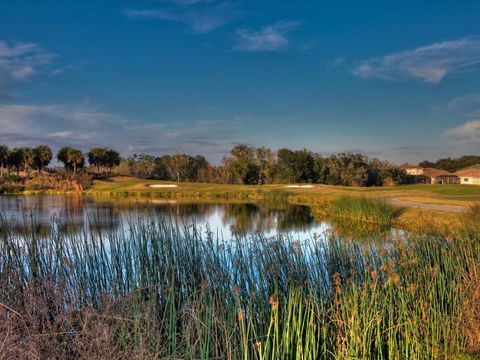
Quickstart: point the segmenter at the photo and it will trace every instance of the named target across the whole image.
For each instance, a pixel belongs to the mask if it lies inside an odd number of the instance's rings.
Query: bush
[[[4,183],[5,182],[14,183],[21,182],[23,178],[13,173],[10,173],[3,176]]]
[[[25,192],[25,186],[17,184],[5,184],[0,186],[0,194],[13,194],[22,193],[24,190]]]

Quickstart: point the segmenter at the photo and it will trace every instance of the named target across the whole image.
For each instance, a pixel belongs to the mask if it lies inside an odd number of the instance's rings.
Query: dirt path
[[[400,200],[391,198],[387,198],[387,201],[394,205],[408,207],[413,207],[432,210],[443,211],[450,212],[461,213],[467,210],[465,207],[461,206],[451,205],[447,205],[428,203],[422,203],[404,200]]]

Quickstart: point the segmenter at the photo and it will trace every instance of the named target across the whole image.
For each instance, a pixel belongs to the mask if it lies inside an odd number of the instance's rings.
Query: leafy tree
[[[423,168],[432,168],[436,166],[435,163],[432,162],[427,160],[425,160],[421,162],[417,165]]]
[[[69,147],[64,147],[59,150],[57,155],[57,159],[64,164],[66,169],[73,169],[73,173],[76,174],[77,167],[83,167],[85,159],[83,154],[80,150]]]
[[[163,180],[172,180],[171,174],[175,174],[174,170],[170,168],[171,166],[171,156],[169,155],[164,155],[164,156],[156,158],[155,161],[155,167],[153,173],[156,179],[157,178]]]
[[[296,176],[294,166],[294,154],[291,150],[284,148],[277,151],[278,162],[279,178],[281,182],[288,183],[296,182]]]
[[[258,177],[259,170],[256,164],[255,153],[254,149],[245,145],[238,145],[231,149],[231,153],[232,157],[229,162],[229,169],[235,182],[239,183],[248,184],[254,184],[258,183]]]
[[[38,168],[39,171],[41,171],[51,162],[52,158],[52,152],[50,148],[46,145],[37,145],[33,150],[33,161],[34,165]]]
[[[177,182],[184,181],[189,181],[194,175],[195,171],[194,166],[195,166],[193,158],[187,155],[183,154],[176,154],[171,157],[171,161],[174,178]]]
[[[354,186],[361,186],[374,185],[370,183],[372,176],[368,162],[368,159],[365,155],[357,153],[345,152],[336,155],[332,155],[326,159],[325,180],[327,184],[335,185]]]
[[[375,185],[379,186],[386,185],[398,185],[402,184],[407,183],[408,177],[405,170],[401,169],[397,167],[393,164],[387,161],[382,161],[378,159],[372,159],[369,163],[371,178],[368,185]]]
[[[455,172],[463,168],[478,164],[480,164],[480,156],[470,155],[465,155],[455,159],[448,158],[444,158],[440,159],[435,162],[423,161],[418,165],[425,168],[429,167],[445,170],[451,172]]]
[[[97,168],[97,174],[100,174],[100,166],[104,166],[106,161],[106,154],[108,150],[106,148],[94,147],[96,148],[91,148],[89,152],[87,154],[88,161],[90,165],[98,167]]]
[[[130,174],[139,177],[150,178],[155,172],[157,166],[155,157],[151,155],[145,154],[135,154],[127,159],[128,166]]]
[[[323,157],[318,154],[314,154],[314,159],[313,170],[315,182],[320,183],[325,183],[328,175],[328,171],[327,162]]]
[[[196,176],[195,181],[207,182],[209,166],[209,164],[205,157],[201,155],[196,155],[194,159],[196,163]]]
[[[257,165],[259,169],[258,174],[259,175],[258,182],[260,184],[267,184],[275,182],[277,174],[277,158],[275,152],[268,148],[262,147],[256,149],[256,159]]]
[[[0,174],[2,177],[4,173],[4,169],[7,165],[8,161],[8,156],[9,150],[8,146],[4,145],[0,145],[0,168],[1,174]]]
[[[314,158],[312,153],[306,149],[294,151],[285,148],[279,150],[277,154],[278,160],[279,178],[281,182],[291,183],[298,182],[312,182],[315,176],[313,171],[314,167]]]

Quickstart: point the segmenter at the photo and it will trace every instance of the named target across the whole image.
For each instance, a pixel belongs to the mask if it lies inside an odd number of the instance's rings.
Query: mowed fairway
[[[467,207],[480,202],[480,186],[468,185],[406,185],[394,187],[372,187],[368,188],[333,186],[316,184],[312,187],[302,187],[296,188],[288,187],[284,184],[266,185],[240,185],[193,183],[179,183],[141,179],[129,177],[113,177],[103,180],[96,180],[92,188],[87,193],[97,194],[95,193],[126,195],[140,195],[166,197],[200,197],[204,198],[233,197],[258,197],[283,194],[298,200],[303,198],[306,203],[313,204],[317,201],[329,200],[343,194],[355,196],[367,196],[401,200],[405,201],[436,204],[455,205]],[[176,188],[153,188],[148,186],[152,184],[177,184]]]

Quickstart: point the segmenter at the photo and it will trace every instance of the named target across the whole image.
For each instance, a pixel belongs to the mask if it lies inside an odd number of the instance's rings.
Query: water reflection
[[[181,224],[195,224],[204,229],[208,226],[212,231],[217,232],[224,237],[230,236],[234,233],[246,233],[261,232],[267,236],[279,233],[298,232],[307,234],[311,231],[324,231],[324,225],[315,221],[308,207],[289,204],[285,202],[270,202],[257,204],[245,203],[211,203],[205,202],[187,203],[157,199],[149,201],[81,196],[12,196],[0,197],[0,205],[2,216],[7,219],[16,231],[23,232],[25,226],[35,225],[37,235],[46,236],[51,233],[53,222],[60,230],[72,233],[78,233],[93,225],[96,230],[117,230],[125,218],[140,217],[153,213],[157,216],[173,218]]]
[[[153,214],[158,217],[170,218],[182,225],[194,224],[202,231],[211,230],[214,234],[227,240],[236,234],[249,234],[259,232],[268,237],[288,233],[299,240],[306,240],[318,234],[323,234],[327,231],[335,237],[350,240],[376,239],[388,236],[391,229],[349,222],[334,222],[330,219],[315,219],[309,207],[289,204],[285,201],[257,203],[240,203],[178,202],[174,200],[154,199],[149,200],[88,197],[90,196],[41,196],[0,196],[1,215],[8,220],[11,229],[20,233],[24,232],[26,226],[30,227],[34,226],[37,234],[44,237],[48,236],[54,228],[72,234],[77,234],[83,231],[108,232],[119,230],[131,219],[146,217]]]

